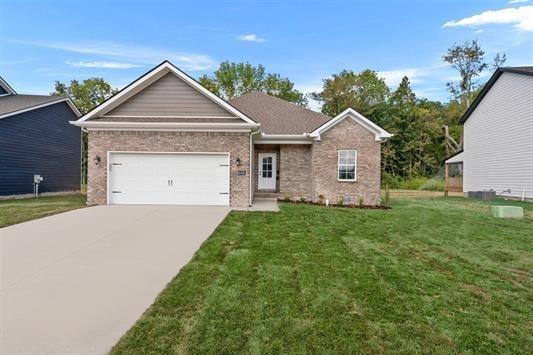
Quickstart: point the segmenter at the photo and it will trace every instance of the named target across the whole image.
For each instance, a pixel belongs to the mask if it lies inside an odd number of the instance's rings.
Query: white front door
[[[276,153],[258,153],[258,190],[276,190]]]
[[[131,153],[111,152],[109,156],[108,177],[109,181],[108,204],[165,204],[188,205],[229,205],[229,183],[230,177],[229,154],[205,153],[200,154],[182,153]]]

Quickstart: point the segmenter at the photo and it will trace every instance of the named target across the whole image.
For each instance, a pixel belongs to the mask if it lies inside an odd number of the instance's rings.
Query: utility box
[[[468,198],[474,198],[478,199],[487,200],[495,199],[496,197],[496,192],[492,190],[488,190],[490,191],[468,191]]]
[[[502,218],[521,218],[524,216],[522,207],[514,206],[492,206],[491,208],[493,217]]]

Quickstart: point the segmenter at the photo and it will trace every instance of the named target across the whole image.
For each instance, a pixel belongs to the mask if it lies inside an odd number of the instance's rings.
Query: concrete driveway
[[[143,313],[165,286],[191,258],[194,253],[229,212],[229,207],[199,206],[98,206],[68,212],[0,229],[0,354],[105,354]]]

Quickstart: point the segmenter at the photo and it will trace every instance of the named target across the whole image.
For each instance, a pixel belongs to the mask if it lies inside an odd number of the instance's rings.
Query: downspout
[[[251,207],[253,198],[252,190],[253,166],[254,157],[253,154],[253,135],[262,132],[258,129],[257,131],[253,132],[250,133],[250,144],[249,151],[250,149],[249,158],[249,162],[250,160],[249,167],[249,207]]]

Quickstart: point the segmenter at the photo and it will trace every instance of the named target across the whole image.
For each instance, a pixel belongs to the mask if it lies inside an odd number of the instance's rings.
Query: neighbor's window
[[[356,172],[357,150],[338,150],[338,180],[343,181],[356,181]]]

